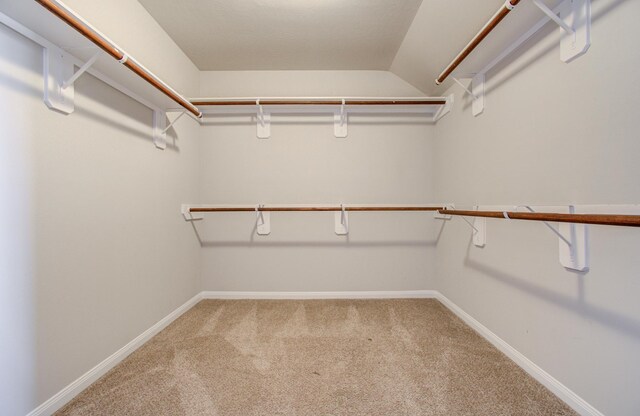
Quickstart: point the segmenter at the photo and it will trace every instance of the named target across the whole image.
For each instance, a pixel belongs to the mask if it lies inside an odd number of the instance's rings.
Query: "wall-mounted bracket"
[[[559,261],[565,268],[583,272],[588,271],[589,267],[588,244],[588,226],[585,224],[563,223],[559,223],[557,229],[546,221],[544,221],[545,226],[553,232],[559,238]],[[569,208],[569,214],[575,214],[575,208],[572,204]],[[529,212],[536,212],[529,206],[524,206]]]
[[[265,112],[263,107],[260,103],[260,99],[256,99],[257,113],[257,137],[260,139],[266,139],[270,137],[271,133],[271,113]]]
[[[188,112],[185,110],[184,110],[168,125],[161,131],[163,132],[161,133],[166,134],[169,129],[183,116]]]
[[[62,84],[62,90],[66,89],[73,85],[77,79],[87,71],[97,60],[101,54],[101,50],[97,50],[93,56],[72,75],[69,79],[65,80]]]
[[[67,88],[63,88],[63,84],[74,77],[74,62],[70,55],[61,49],[53,46],[44,48],[43,62],[44,94],[44,102],[50,108],[65,114],[71,114],[74,110],[74,88],[73,83],[69,84]]]
[[[570,246],[560,239],[559,242],[559,254],[560,262],[565,268],[582,272],[586,272],[589,268],[588,243],[588,225],[584,224],[563,223],[559,224],[559,232],[568,237],[571,242]]]
[[[153,110],[153,141],[155,146],[159,149],[166,149],[166,112],[158,110]]]
[[[474,98],[472,105],[472,115],[476,116],[480,115],[484,109],[485,82],[485,73],[477,73],[472,79],[472,88],[471,90]]]
[[[185,221],[199,221],[204,219],[202,218],[194,218],[191,212],[190,211],[191,206],[186,204],[182,204],[181,207],[181,213]]]
[[[466,217],[462,216],[461,217],[472,229],[472,240],[474,245],[478,247],[484,247],[486,244],[486,218],[480,217],[474,217],[473,222],[469,221]],[[478,211],[479,206],[475,206],[474,209]]]
[[[452,216],[447,214],[442,214],[438,211],[434,211],[434,219],[447,220],[451,220]],[[452,204],[448,205],[447,204],[444,208],[453,210],[456,207]]]
[[[270,223],[270,212],[261,211],[261,208],[265,205],[258,204],[255,209],[256,215],[256,231],[258,235],[269,235],[271,230]]]
[[[484,95],[485,73],[478,73],[471,76],[471,90],[466,86],[459,80],[455,77],[452,77],[453,80],[464,89],[465,92],[471,97],[472,101],[472,114],[476,116],[480,115],[484,109]]]
[[[560,27],[561,36],[560,47],[560,56],[562,61],[567,63],[586,53],[590,46],[591,10],[590,0],[566,0],[561,4],[558,15],[540,0],[533,0],[533,3],[544,13]]]
[[[334,112],[334,134],[336,138],[346,138],[348,133],[347,120],[347,114],[345,102],[345,99],[342,99],[342,103],[339,111]]]
[[[349,232],[348,213],[345,208],[345,206],[341,203],[341,211],[335,212],[335,233],[338,235],[347,235]]]
[[[473,242],[475,246],[480,247],[484,247],[486,244],[486,225],[487,223],[486,218],[477,217],[474,219],[473,226],[474,230],[473,237]]]
[[[436,122],[438,121],[446,115],[451,112],[454,102],[454,94],[450,94],[450,95],[446,97],[446,103],[442,106],[441,106],[433,117],[433,121]]]

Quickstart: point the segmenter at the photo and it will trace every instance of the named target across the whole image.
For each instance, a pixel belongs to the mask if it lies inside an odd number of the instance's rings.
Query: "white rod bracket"
[[[61,49],[53,46],[44,47],[43,58],[44,98],[44,102],[49,108],[60,112],[64,114],[72,114],[75,108],[74,103],[74,86],[71,84],[65,88],[63,86],[65,82],[73,77],[75,68],[73,58]]]
[[[472,79],[472,92],[474,99],[472,105],[472,114],[475,116],[482,114],[484,110],[485,81],[485,73],[477,73]]]
[[[560,26],[567,34],[571,35],[575,35],[575,30],[568,24],[563,20],[552,10],[545,4],[539,0],[533,0],[533,3],[545,14],[552,20]]]
[[[559,240],[559,256],[560,262],[566,269],[582,272],[588,271],[589,265],[588,224],[563,223],[559,223],[558,231],[570,241],[570,244],[566,244],[563,240]],[[569,208],[569,213],[575,213],[575,207],[571,205]]]
[[[456,77],[451,77],[455,82],[464,89],[465,93],[471,97],[472,101],[472,114],[476,116],[480,115],[484,110],[484,101],[485,79],[485,73],[478,73],[471,76],[471,90],[466,86]]]
[[[346,101],[343,97],[341,106],[339,111],[334,111],[334,134],[336,138],[346,138],[348,134],[347,116],[346,105]]]
[[[166,112],[158,110],[154,110],[153,113],[153,133],[152,131],[154,145],[159,149],[163,150],[166,149],[166,132],[165,134],[166,126]]]
[[[349,232],[349,226],[348,213],[344,204],[340,204],[341,208],[341,211],[335,212],[335,233],[338,235],[347,235]]]
[[[271,230],[270,223],[270,212],[265,212],[260,210],[265,206],[262,204],[258,204],[255,209],[256,215],[256,231],[258,235],[269,235]]]
[[[191,212],[190,211],[191,206],[186,204],[182,204],[181,207],[181,213],[185,221],[191,222],[194,221],[199,221],[204,219],[202,218],[194,218]]]
[[[260,99],[256,99],[257,113],[257,137],[260,139],[266,139],[270,138],[271,134],[271,113],[265,112],[263,107],[260,103]]]
[[[590,45],[591,7],[590,0],[565,0],[560,6],[559,13],[551,9],[540,0],[533,0],[534,4],[548,17],[559,26],[561,39],[560,44],[560,50],[561,60],[567,63],[586,53]]]
[[[461,82],[458,78],[454,77],[451,78],[459,85],[459,86],[463,88],[463,89],[468,95],[472,97],[473,100],[477,99],[477,98],[470,89]]]
[[[486,218],[482,217],[475,217],[472,223],[466,217],[462,216],[461,217],[472,229],[472,238],[473,244],[477,247],[484,247],[486,244]],[[479,206],[475,206],[473,210],[478,210]]]
[[[101,52],[99,49],[92,57],[73,74],[70,78],[63,82],[62,89],[66,89],[73,85],[77,79],[87,71],[97,60],[101,56]]]
[[[435,211],[434,214],[434,219],[447,220],[451,220],[452,218],[452,216],[447,214],[442,214],[438,211]],[[455,209],[455,205],[451,204],[447,205],[444,208],[452,210]]]
[[[591,0],[565,0],[561,7],[559,16],[568,26],[572,28],[573,33],[567,33],[564,29],[560,29],[561,33],[560,48],[560,57],[563,62],[568,63],[585,54],[588,50],[590,46],[591,22]]]
[[[166,134],[169,129],[183,116],[187,113],[187,110],[184,110],[165,128],[162,130],[162,134]]]
[[[571,247],[572,244],[570,240],[568,239],[547,221],[543,221],[543,224],[551,231],[562,241],[568,246]],[[526,208],[529,212],[535,213],[536,212],[531,206],[523,205],[522,207]],[[517,210],[520,206],[517,206],[516,208],[516,212]]]
[[[588,227],[586,224],[564,223],[558,223],[557,229],[548,222],[543,221],[544,225],[558,237],[559,245],[559,261],[567,269],[583,272],[588,271],[589,267],[588,238]],[[575,206],[569,205],[569,214],[575,214]],[[536,211],[529,206],[521,206],[525,208],[530,212],[535,213]],[[504,212],[505,218],[509,216]],[[515,207],[516,210],[520,207]]]
[[[433,117],[433,122],[437,122],[438,121],[446,115],[450,113],[453,107],[454,101],[454,94],[450,94],[450,95],[446,97],[446,101],[444,105],[440,106],[440,107],[437,111]]]

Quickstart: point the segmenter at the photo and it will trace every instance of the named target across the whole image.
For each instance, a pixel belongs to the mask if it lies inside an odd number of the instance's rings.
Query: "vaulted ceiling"
[[[422,0],[165,0],[138,0],[201,70],[291,70],[326,69],[339,70],[372,69],[388,70],[420,5]]]
[[[389,70],[428,95],[439,93],[444,89],[435,86],[434,79],[469,40],[503,4],[504,0],[203,0],[138,0],[157,21],[200,70],[226,70],[237,71],[260,70]],[[557,0],[544,0],[552,3]]]

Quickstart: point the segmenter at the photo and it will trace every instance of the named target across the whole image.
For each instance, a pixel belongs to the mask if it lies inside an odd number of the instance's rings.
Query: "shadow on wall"
[[[505,59],[490,70],[486,77],[486,81],[491,80],[498,75],[520,57],[527,52],[527,45],[535,44],[553,33],[558,31],[558,26],[549,22],[542,29],[513,52]],[[498,89],[525,69],[549,53],[559,48],[559,37],[551,42],[550,45],[540,51],[536,54],[525,61],[514,67],[502,77],[490,83],[485,82],[485,97],[489,96],[493,90]],[[621,4],[629,0],[616,0],[596,12],[592,11],[592,23],[606,15]],[[463,106],[465,110],[471,107],[473,102],[467,94],[464,94],[465,100]],[[595,0],[594,4],[601,4],[604,0]]]
[[[335,241],[278,241],[256,240],[257,224],[255,222],[247,240],[223,241],[211,241],[203,240],[195,224],[199,220],[189,222],[201,247],[207,248],[224,247],[256,248],[263,247],[302,248],[338,247],[351,248],[367,247],[372,248],[397,247],[436,247],[446,226],[443,220],[435,239],[429,240],[403,240],[381,241],[362,241],[356,242],[350,241],[349,233],[345,236],[340,236],[341,240]]]
[[[75,109],[74,113],[67,115],[53,110],[49,110],[57,113],[62,117],[84,117],[101,124],[118,130],[124,135],[144,140],[153,146],[152,129],[152,111],[143,105],[89,74],[84,74],[75,84],[76,92]],[[7,88],[38,99],[43,100],[43,88],[34,86],[20,78],[13,77],[6,71],[1,71],[0,76],[0,85]],[[104,114],[79,105],[78,96],[82,97],[109,107],[117,112],[117,116],[108,117]],[[176,143],[178,137],[176,132],[172,127],[167,133],[167,150],[179,152],[179,148]],[[145,129],[140,129],[125,125],[122,121],[123,118],[135,121],[143,125]],[[33,68],[21,67],[20,71],[33,71]],[[129,111],[133,106],[138,107],[135,112]],[[123,105],[122,99],[128,100],[127,104]],[[42,106],[46,108],[46,104],[42,100]],[[41,79],[41,86],[45,82]]]
[[[255,126],[258,121],[256,117],[252,116],[251,119],[247,119],[247,114],[230,114],[214,115],[208,114],[202,122],[201,126]],[[331,113],[310,114],[309,112],[303,116],[313,116],[326,118],[326,120],[320,119],[303,121],[305,120],[294,121],[288,120],[278,120],[276,116],[282,116],[286,117],[291,116],[283,113],[274,115],[276,117],[271,120],[270,125],[305,126],[315,125],[316,126],[333,126],[334,122],[331,118]],[[423,126],[434,125],[433,121],[418,113],[416,117],[425,117],[424,121],[419,121],[414,119],[410,121],[402,120],[385,120],[381,121],[365,120],[359,121],[352,118],[348,120],[348,125],[381,126],[392,126],[396,125],[407,126]],[[229,117],[237,117],[240,119],[231,121],[230,122]],[[367,115],[362,112],[357,115]]]
[[[367,247],[432,247],[437,245],[437,240],[390,241],[375,241],[353,242],[342,240],[344,241],[328,242],[304,241],[279,241],[275,242],[271,241],[205,241],[201,242],[201,247],[243,247],[248,248],[271,247],[298,248],[338,247],[342,247],[346,248]]]
[[[640,339],[640,321],[625,316],[585,302],[583,296],[579,296],[575,298],[556,293],[548,289],[537,286],[529,282],[504,272],[496,268],[471,259],[470,260],[468,251],[464,261],[464,265],[488,277],[552,304],[559,306],[580,315],[599,322],[608,327],[616,330],[626,335]]]

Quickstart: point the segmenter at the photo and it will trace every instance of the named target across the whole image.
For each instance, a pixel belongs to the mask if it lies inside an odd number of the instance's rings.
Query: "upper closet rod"
[[[339,98],[289,98],[268,98],[262,99],[256,98],[228,99],[213,100],[199,99],[193,100],[191,103],[198,106],[218,106],[269,105],[362,105],[442,105],[446,104],[446,100],[438,97],[436,98],[408,98],[404,99],[392,98],[347,98],[343,99]]]
[[[298,206],[280,207],[270,207],[260,206],[258,207],[190,207],[188,212],[253,212],[257,211],[268,212],[283,212],[302,211],[306,212],[315,211],[438,211],[444,207],[424,206],[354,206],[350,206],[314,207],[302,207]]]
[[[640,227],[640,215],[591,214],[572,214],[550,213],[517,212],[495,211],[457,210],[445,209],[440,209],[439,213],[445,215],[450,215],[480,217],[503,219],[525,220],[555,222],[604,225]]]
[[[514,8],[521,0],[506,0],[504,4],[494,15],[490,20],[455,58],[440,75],[435,81],[437,85],[440,85],[487,36]]]
[[[111,42],[63,5],[54,0],[34,0],[47,9],[92,42],[121,63],[171,99],[199,118],[202,114],[197,107],[181,96],[170,87],[138,63],[131,57],[122,52],[116,45]]]

